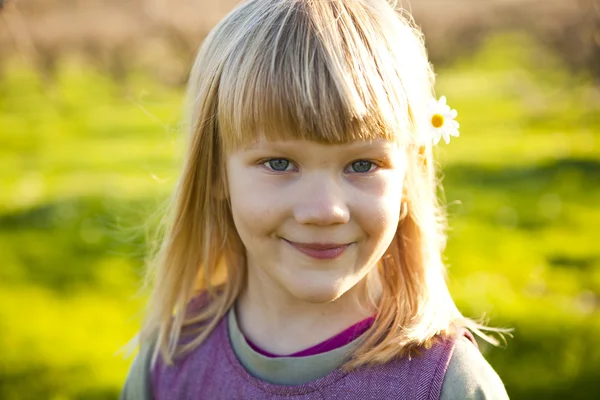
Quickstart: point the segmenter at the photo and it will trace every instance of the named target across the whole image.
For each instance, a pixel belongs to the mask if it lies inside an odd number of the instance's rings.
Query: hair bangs
[[[335,144],[358,140],[382,139],[393,141],[404,141],[411,125],[409,107],[400,79],[383,57],[377,43],[381,33],[374,32],[373,25],[368,22],[356,23],[357,19],[368,19],[369,13],[349,9],[340,2],[282,2],[266,15],[257,15],[258,20],[225,62],[219,86],[218,103],[218,122],[221,139],[226,150],[231,150],[266,136],[267,140],[300,139]]]

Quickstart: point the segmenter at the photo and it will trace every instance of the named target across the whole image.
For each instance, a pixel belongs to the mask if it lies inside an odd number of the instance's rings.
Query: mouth
[[[341,244],[327,243],[301,243],[293,242],[283,239],[287,243],[296,249],[304,254],[316,259],[323,260],[328,260],[337,258],[342,255],[347,248],[354,243]]]

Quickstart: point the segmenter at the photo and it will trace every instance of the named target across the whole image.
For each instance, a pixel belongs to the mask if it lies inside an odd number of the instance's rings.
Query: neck
[[[264,282],[254,279],[250,273],[246,289],[239,297],[236,306],[239,327],[246,337],[259,347],[271,353],[282,355],[291,354],[313,346],[333,336],[354,324],[371,316],[375,313],[375,309],[362,307],[358,300],[365,291],[364,279],[337,299],[326,303],[313,303],[300,300],[282,290],[273,290],[272,285],[265,287]]]

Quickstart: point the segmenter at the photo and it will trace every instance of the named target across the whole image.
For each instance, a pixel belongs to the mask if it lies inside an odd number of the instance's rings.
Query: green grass
[[[138,73],[121,86],[81,64],[65,62],[55,83],[44,84],[35,73],[21,64],[10,65],[0,82],[0,324],[0,399],[116,399],[130,363],[116,352],[137,330],[143,297],[137,295],[146,247],[144,236],[147,221],[174,185],[182,142],[179,124],[183,90],[163,87]],[[437,89],[459,113],[462,137],[438,148],[451,226],[447,254],[451,290],[462,311],[476,318],[486,313],[492,326],[515,327],[514,336],[503,349],[482,345],[482,349],[505,382],[512,399],[594,398],[600,387],[595,377],[600,369],[600,249],[595,240],[600,211],[600,93],[583,77],[570,72],[553,56],[522,35],[495,36],[474,57],[457,61],[452,67],[439,72]]]
[[[116,352],[134,335],[139,325],[138,311],[143,302],[137,291],[143,269],[145,222],[171,188],[176,177],[176,158],[179,142],[177,131],[182,95],[180,90],[167,89],[147,81],[133,81],[121,88],[103,76],[75,63],[65,65],[57,82],[45,86],[31,70],[20,65],[13,66],[0,84],[0,258],[0,329],[0,399],[116,398],[130,362]]]

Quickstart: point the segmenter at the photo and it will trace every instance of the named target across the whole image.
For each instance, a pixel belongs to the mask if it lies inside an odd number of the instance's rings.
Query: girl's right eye
[[[281,158],[276,158],[278,159],[272,159],[265,161],[262,165],[274,171],[280,172],[284,172],[288,170],[288,168],[293,165],[292,164],[289,160]]]

